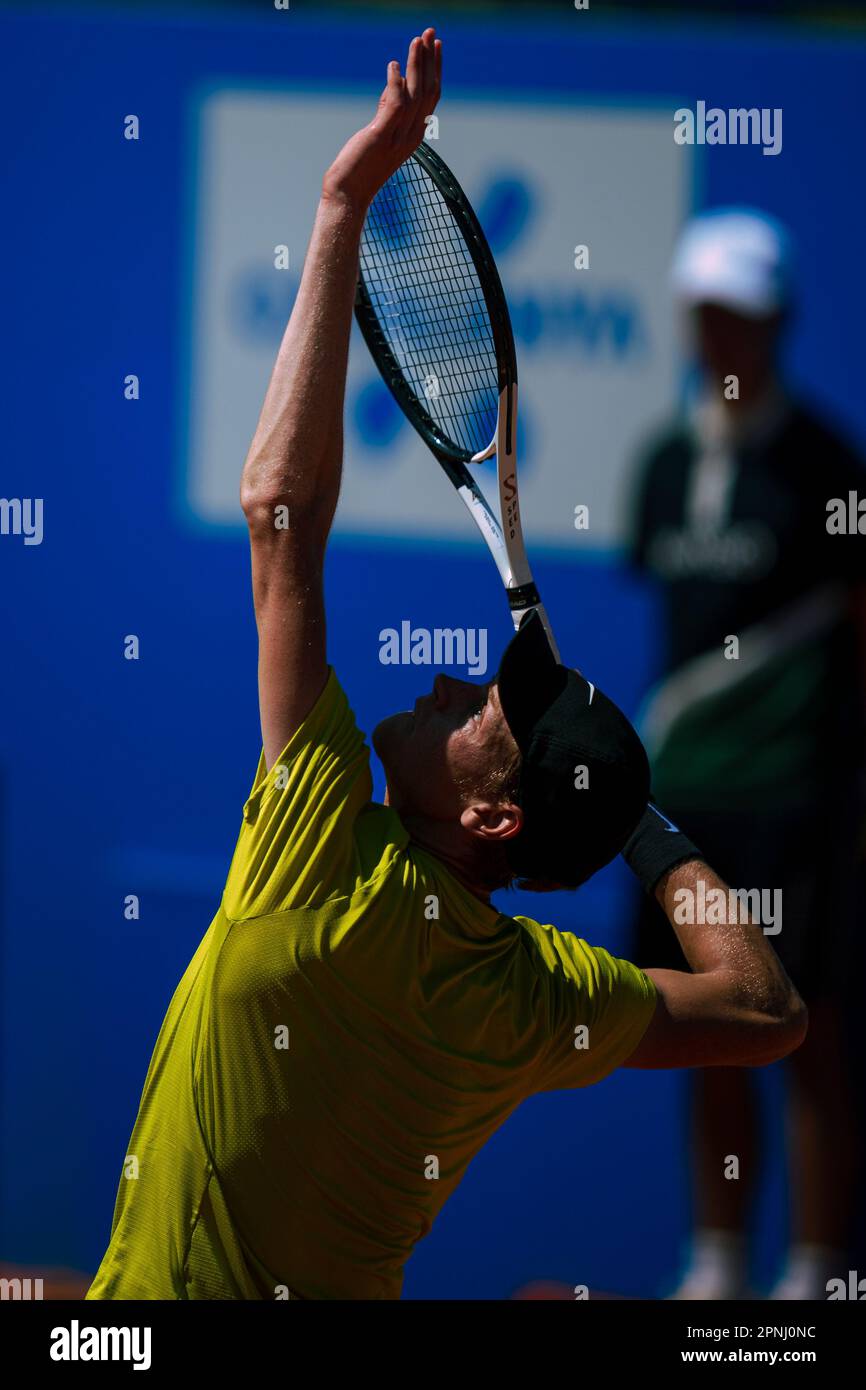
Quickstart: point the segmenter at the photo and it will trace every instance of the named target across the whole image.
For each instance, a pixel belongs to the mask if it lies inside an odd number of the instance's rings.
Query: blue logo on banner
[[[500,256],[507,252],[523,235],[533,210],[533,199],[526,184],[516,176],[502,176],[490,185],[480,200],[478,215],[494,256]]]

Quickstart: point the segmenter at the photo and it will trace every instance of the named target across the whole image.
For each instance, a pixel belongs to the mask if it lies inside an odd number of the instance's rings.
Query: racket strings
[[[383,187],[369,210],[361,247],[361,276],[381,331],[404,378],[421,405],[449,441],[472,455],[487,448],[495,432],[499,389],[496,351],[490,320],[479,278],[461,229],[438,188],[420,164],[409,159]]]

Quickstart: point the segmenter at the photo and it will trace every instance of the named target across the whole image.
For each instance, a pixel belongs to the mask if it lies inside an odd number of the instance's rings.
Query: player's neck
[[[459,828],[451,824],[414,816],[410,813],[400,816],[414,843],[441,862],[458,882],[483,903],[490,907],[490,895],[502,885],[501,876],[485,863],[480,863],[478,854],[466,841],[465,835]]]

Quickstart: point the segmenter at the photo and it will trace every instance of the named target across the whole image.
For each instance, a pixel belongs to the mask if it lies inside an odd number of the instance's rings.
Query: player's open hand
[[[323,182],[323,197],[346,200],[364,212],[380,188],[417,147],[425,135],[425,120],[434,110],[440,96],[442,47],[432,27],[411,41],[404,77],[396,60],[389,62],[387,80],[374,119],[347,142],[327,172]]]

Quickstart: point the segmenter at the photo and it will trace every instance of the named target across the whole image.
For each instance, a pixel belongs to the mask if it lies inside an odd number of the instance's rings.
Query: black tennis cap
[[[650,770],[644,747],[628,719],[613,702],[576,672],[558,664],[550,648],[540,616],[533,609],[507,647],[496,678],[503,713],[523,757],[517,800],[526,818],[521,832],[507,844],[508,865],[521,877],[548,880],[575,889],[619,854],[641,817],[650,798]]]

